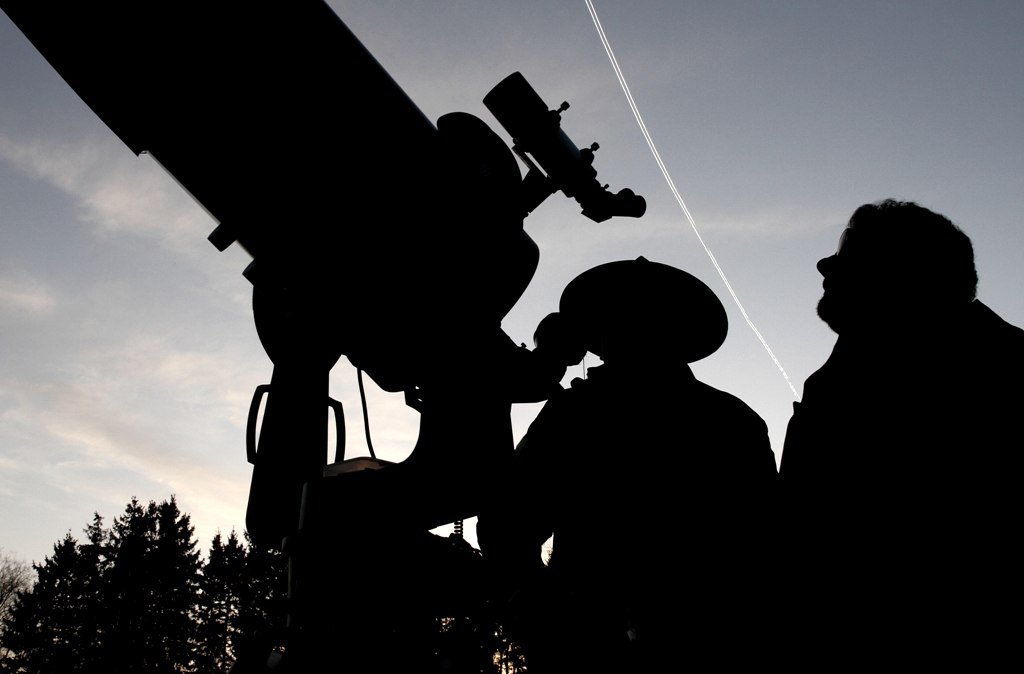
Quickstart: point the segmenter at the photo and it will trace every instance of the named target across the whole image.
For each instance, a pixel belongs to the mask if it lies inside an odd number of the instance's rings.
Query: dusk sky
[[[805,380],[828,356],[836,337],[814,314],[822,283],[814,263],[833,252],[845,222],[856,206],[888,197],[912,200],[948,216],[973,239],[980,279],[979,297],[1009,322],[1024,327],[1024,32],[1024,2],[750,0],[593,2],[647,129],[704,242],[774,358],[751,328],[668,187],[622,91],[584,0],[498,2],[360,0],[329,4],[432,121],[452,110],[473,113],[510,141],[481,100],[506,75],[519,70],[552,108],[568,100],[561,127],[582,148],[597,140],[597,177],[616,191],[627,186],[647,199],[646,215],[595,223],[582,216],[575,201],[556,193],[526,219],[525,228],[541,249],[540,269],[502,326],[514,340],[530,344],[537,321],[556,308],[561,289],[577,274],[599,263],[642,256],[688,270],[716,291],[729,313],[730,333],[722,349],[692,366],[697,377],[744,400],[766,420],[777,459],[781,454],[787,421]],[[132,497],[159,501],[175,495],[182,510],[191,514],[201,550],[217,532],[242,531],[250,474],[245,458],[245,420],[254,387],[269,381],[272,368],[252,326],[251,285],[241,274],[251,257],[236,245],[220,253],[205,239],[217,224],[151,157],[134,155],[69,88],[4,14],[0,14],[0,548],[21,559],[40,561],[67,531],[78,537],[95,512],[114,519]],[[379,457],[400,461],[412,450],[419,414],[370,383],[368,396],[373,444]],[[350,456],[366,454],[355,370],[343,356],[331,373],[331,395],[345,405]],[[622,459],[686,467],[685,449],[622,447]],[[512,411],[516,439],[524,433],[540,405],[519,405]],[[886,371],[878,371],[878,405],[899,404],[887,396]],[[125,35],[125,58],[143,36]],[[870,446],[849,461],[872,462]],[[949,359],[971,359],[950,343]],[[583,366],[571,369],[565,381],[583,375]]]

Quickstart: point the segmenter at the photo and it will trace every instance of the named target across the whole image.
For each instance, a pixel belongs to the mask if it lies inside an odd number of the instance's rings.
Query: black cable
[[[371,439],[368,415],[368,410],[363,381],[363,374],[361,368],[357,368],[357,377],[361,402],[362,406],[364,426],[364,432],[367,446],[371,458],[376,458]]]

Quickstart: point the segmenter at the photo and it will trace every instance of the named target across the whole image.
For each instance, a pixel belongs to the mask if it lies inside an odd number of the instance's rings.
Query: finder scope
[[[581,205],[583,215],[599,223],[615,216],[641,217],[646,209],[645,199],[627,188],[613,194],[598,182],[593,164],[597,143],[580,150],[560,127],[561,113],[570,107],[565,102],[556,110],[550,109],[519,71],[504,79],[484,97],[483,103],[512,137],[514,150],[529,168],[524,184],[526,214],[533,211],[546,197],[558,190],[573,198]]]

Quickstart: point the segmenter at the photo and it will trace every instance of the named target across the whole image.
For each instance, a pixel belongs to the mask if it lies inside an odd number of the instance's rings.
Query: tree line
[[[124,674],[209,674],[227,672],[252,643],[268,643],[283,632],[287,614],[287,559],[280,552],[257,547],[245,536],[216,534],[205,557],[200,554],[189,515],[180,511],[173,496],[160,503],[131,500],[122,513],[107,525],[97,512],[79,539],[70,533],[53,545],[53,553],[41,563],[25,564],[4,555],[0,580],[0,673],[35,674],[113,672]],[[436,625],[438,649],[457,647],[477,652],[471,671],[505,674],[523,670],[520,656],[495,623],[481,624],[470,617],[439,617]]]
[[[34,563],[35,581],[17,590],[7,602],[0,628],[0,672],[42,673],[70,672],[199,673],[228,671],[243,640],[262,631],[278,629],[285,618],[286,561],[278,552],[261,550],[234,534],[214,536],[205,559],[199,553],[189,515],[181,512],[173,497],[166,501],[143,503],[134,497],[108,527],[97,513],[80,540],[68,533],[41,563]]]

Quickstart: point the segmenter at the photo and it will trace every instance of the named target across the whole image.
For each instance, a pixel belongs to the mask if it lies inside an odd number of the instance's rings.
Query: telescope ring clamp
[[[246,451],[248,463],[255,465],[258,452],[257,424],[261,405],[265,396],[269,395],[272,389],[271,384],[262,384],[255,388],[249,409],[246,430]],[[346,441],[346,436],[344,418],[344,409],[341,402],[328,396],[327,401],[328,408],[333,411],[336,430],[336,439],[334,451],[334,463],[339,463],[344,460]]]

